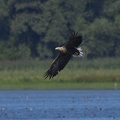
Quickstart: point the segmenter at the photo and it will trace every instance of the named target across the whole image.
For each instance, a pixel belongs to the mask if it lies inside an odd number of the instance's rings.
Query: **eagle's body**
[[[60,52],[59,54],[54,61],[53,61],[51,66],[44,75],[45,78],[49,77],[49,79],[52,78],[58,74],[58,72],[62,70],[66,65],[72,56],[82,56],[83,54],[82,49],[77,47],[81,44],[82,40],[82,35],[78,35],[78,33],[74,33],[76,32],[72,33],[70,37],[68,42],[64,45],[61,47],[56,47],[55,50],[59,50]]]

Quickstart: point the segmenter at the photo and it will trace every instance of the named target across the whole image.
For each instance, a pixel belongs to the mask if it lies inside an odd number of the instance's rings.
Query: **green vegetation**
[[[119,8],[120,4],[120,0],[65,0],[4,0],[0,0],[0,89],[95,89],[109,89],[120,88],[120,61],[120,10]],[[83,50],[84,54],[84,60],[79,60],[77,59],[68,64],[66,68],[56,77],[52,80],[44,80],[43,75],[50,65],[52,60],[56,55],[54,48],[62,44],[67,41],[72,30],[83,33],[83,41],[81,46]]]
[[[65,69],[59,73],[59,75],[54,78],[50,80],[48,79],[44,79],[43,76],[44,72],[47,70],[50,65],[52,61],[53,60],[43,61],[36,60],[22,61],[8,61],[0,62],[0,89],[120,89],[120,67],[119,69],[120,63],[120,58],[115,58],[117,59],[112,58],[100,59],[88,60],[74,58],[77,60],[72,60],[70,61]]]
[[[69,37],[71,31],[74,30],[83,34],[83,41],[82,46],[84,50],[86,59],[87,58],[110,57],[120,57],[120,46],[119,48],[120,42],[119,38],[120,24],[120,10],[119,8],[120,4],[120,0],[74,0],[76,1],[70,0],[14,0],[0,0],[0,60],[12,60],[21,59],[40,58],[38,59],[54,58],[56,54],[54,50],[55,47],[64,43]]]

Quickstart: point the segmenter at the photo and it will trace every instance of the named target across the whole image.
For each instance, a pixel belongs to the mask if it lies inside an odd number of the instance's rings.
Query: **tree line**
[[[40,58],[38,59],[54,58],[56,55],[54,48],[60,45],[68,40],[71,32],[74,30],[83,34],[83,40],[82,47],[84,51],[84,57],[88,58],[107,57],[119,57],[120,55],[120,10],[119,8],[120,4],[120,0],[65,0],[9,0],[0,0],[0,60],[10,59],[11,60],[19,59]]]

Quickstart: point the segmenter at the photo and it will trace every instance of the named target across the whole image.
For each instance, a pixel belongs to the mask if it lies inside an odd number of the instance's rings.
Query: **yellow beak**
[[[58,46],[57,48],[56,46],[55,50],[59,50]]]

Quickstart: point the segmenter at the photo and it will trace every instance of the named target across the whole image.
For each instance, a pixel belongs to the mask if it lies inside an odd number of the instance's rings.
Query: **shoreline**
[[[84,83],[86,82],[78,83],[70,83],[72,82],[68,83],[67,82],[65,83],[66,82],[62,83],[57,83],[53,82],[49,83],[36,83],[32,82],[34,83],[13,83],[5,84],[7,83],[0,84],[0,90],[119,90],[120,88],[120,83],[118,82],[119,83],[109,82],[96,82],[88,83],[90,82]]]

